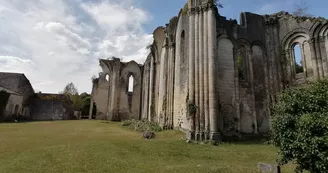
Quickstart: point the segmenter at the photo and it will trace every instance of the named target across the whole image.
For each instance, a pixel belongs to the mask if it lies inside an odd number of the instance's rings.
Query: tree
[[[83,108],[85,104],[87,98],[85,98],[77,94],[73,95],[70,95],[70,98],[72,102],[74,110],[77,111],[82,111]]]
[[[300,1],[302,2],[298,4],[294,4],[294,11],[291,13],[295,16],[302,16],[309,17],[313,17],[313,15],[309,14],[308,11],[310,7],[310,5],[309,5],[304,1]]]
[[[78,94],[78,91],[74,84],[72,82],[68,84],[67,84],[62,92],[62,94],[74,95]]]
[[[219,0],[214,0],[214,4],[219,8],[223,8],[223,4],[219,2],[221,1]]]
[[[62,94],[63,94],[69,97],[72,102],[73,109],[76,111],[81,111],[81,109],[82,109],[84,105],[85,99],[81,97],[78,93],[78,91],[74,84],[71,81],[70,83],[66,85],[64,89],[61,93]]]
[[[273,144],[279,149],[279,160],[280,164],[286,164],[293,161],[297,164],[297,172],[306,170],[312,173],[323,172],[328,172],[328,94],[328,80],[321,80],[301,87],[285,89],[279,96],[278,102],[272,105],[272,115],[271,132]]]

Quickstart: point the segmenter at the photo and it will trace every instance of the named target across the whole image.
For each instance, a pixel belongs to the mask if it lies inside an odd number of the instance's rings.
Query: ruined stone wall
[[[301,84],[308,80],[320,79],[328,75],[328,23],[326,19],[314,18],[296,17],[283,12],[271,15],[259,15],[247,12],[241,13],[239,25],[236,20],[228,20],[219,14],[212,1],[204,0],[189,0],[177,17],[173,17],[165,27],[158,27],[154,32],[154,43],[149,46],[150,52],[143,67],[135,64],[123,63],[116,59],[107,61],[102,74],[94,85],[93,98],[99,108],[98,116],[103,115],[108,119],[115,120],[137,118],[155,122],[165,128],[176,128],[185,131],[190,139],[197,140],[218,139],[223,136],[234,136],[264,134],[269,132],[270,116],[269,105],[277,100],[277,93],[289,86]],[[135,89],[136,93],[131,98],[126,91],[126,76],[130,73],[134,73],[136,77]],[[300,44],[303,63],[303,73],[296,73],[294,45]],[[109,83],[103,81],[106,72],[109,76]],[[124,71],[123,67],[128,67]]]
[[[123,68],[120,74],[120,86],[121,92],[119,98],[119,120],[134,119],[140,119],[140,114],[141,108],[140,110],[141,102],[141,95],[142,79],[142,75],[141,70],[139,66],[136,62],[132,61],[132,62],[127,63]],[[134,81],[133,84],[133,91],[131,92],[128,91],[129,79],[130,76],[132,76]]]
[[[70,111],[64,107],[63,103],[59,101],[43,100],[39,99],[35,99],[31,105],[31,111],[32,119],[38,121],[60,120],[67,120],[71,119],[71,116],[72,112],[68,112]]]
[[[129,119],[141,119],[141,99],[142,93],[141,89],[142,85],[142,66],[133,61],[126,63],[121,62],[119,58],[114,58],[111,60],[99,60],[101,68],[102,66],[102,71],[97,79],[93,80],[92,100],[94,101],[97,107],[97,113],[96,118],[100,119],[118,121]],[[128,91],[129,81],[130,76],[133,80],[132,91]]]
[[[189,123],[191,117],[187,114],[188,86],[188,64],[189,58],[188,60],[189,55],[188,46],[189,34],[188,29],[189,31],[189,23],[188,16],[184,15],[182,11],[180,11],[177,25],[175,41],[176,41],[175,61],[174,78],[174,103],[173,126],[185,131],[189,131],[190,127],[190,121]]]

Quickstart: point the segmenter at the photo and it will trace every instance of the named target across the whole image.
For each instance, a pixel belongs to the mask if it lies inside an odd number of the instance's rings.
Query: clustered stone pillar
[[[196,133],[195,140],[199,140],[200,133],[199,120],[199,82],[199,44],[199,22],[200,24],[199,17],[199,11],[196,11],[195,18],[195,41],[196,43],[194,48],[195,50],[195,88],[195,105],[197,108],[195,118],[195,125]]]
[[[217,94],[215,88],[216,81],[215,72],[215,68],[216,36],[216,20],[214,11],[212,6],[211,6],[208,11],[208,55],[209,63],[208,61],[209,67],[209,107],[210,127],[210,139],[215,141],[219,140],[218,125],[217,127],[218,121],[218,105]],[[215,4],[210,4],[213,5]]]
[[[215,7],[213,3],[203,3],[200,1],[189,1],[189,104],[194,105],[197,109],[194,115],[189,115],[192,117],[190,122],[191,124],[191,135],[192,139],[200,141],[209,139],[215,141],[219,140],[218,125],[218,102],[217,98],[215,70],[216,41],[216,20],[214,10]]]
[[[205,9],[204,14],[204,50],[204,66],[203,70],[204,78],[204,110],[205,130],[205,139],[209,139],[209,134],[210,130],[209,126],[209,91],[208,87],[209,82],[208,77],[209,72],[208,69],[208,51],[206,51],[208,47],[208,13]]]
[[[154,111],[154,89],[153,85],[154,77],[155,70],[154,69],[155,59],[152,55],[151,57],[150,66],[150,73],[149,77],[150,75],[149,90],[149,96],[147,97],[149,97],[148,101],[149,99],[148,115],[148,119],[151,123],[152,119],[152,118]]]
[[[190,133],[187,135],[190,135],[189,138],[192,139],[194,138],[195,130],[193,114],[190,109],[191,105],[194,104],[194,87],[195,81],[194,83],[195,74],[194,70],[195,58],[195,48],[194,50],[195,44],[195,17],[191,8],[191,4],[189,3],[190,14],[189,17],[189,64],[189,69],[188,74],[189,78],[188,83],[188,93],[189,93],[188,97],[189,102],[188,105],[188,109],[190,120]]]
[[[173,119],[174,99],[173,101],[174,95],[174,71],[171,69],[175,69],[175,63],[174,65],[175,59],[174,61],[175,53],[175,44],[174,42],[170,42],[169,45],[169,49],[168,68],[167,68],[169,75],[168,73],[168,78],[167,101],[167,112],[166,110],[167,117],[166,122],[166,126],[168,129],[172,129],[173,127]]]
[[[90,103],[89,115],[89,119],[92,119],[93,111],[93,104],[94,102],[91,96]]]
[[[205,140],[204,137],[204,130],[205,126],[204,121],[205,117],[204,116],[204,73],[203,69],[204,59],[204,34],[203,26],[204,14],[202,9],[199,15],[199,37],[199,59],[200,57],[199,66],[199,108],[199,115],[200,133],[199,140]]]

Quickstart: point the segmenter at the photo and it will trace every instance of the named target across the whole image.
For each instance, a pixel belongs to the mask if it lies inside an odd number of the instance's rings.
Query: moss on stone
[[[186,3],[183,8],[182,11],[183,16],[184,15],[188,15],[188,12],[189,8],[188,7],[188,3]]]

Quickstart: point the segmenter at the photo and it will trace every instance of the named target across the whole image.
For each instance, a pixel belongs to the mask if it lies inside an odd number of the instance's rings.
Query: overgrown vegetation
[[[244,60],[240,52],[237,57],[238,72],[238,76],[240,80],[245,80],[246,78],[245,73]]]
[[[328,79],[307,84],[306,86],[295,88],[289,88],[282,92],[279,96],[278,102],[272,106],[272,139],[275,146],[279,148],[279,160],[280,164],[285,164],[289,162],[295,162],[298,166],[296,170],[298,172],[306,170],[312,173],[323,172],[328,172],[328,94]]]
[[[194,103],[189,103],[188,106],[188,111],[191,117],[193,115],[197,112],[198,107],[196,106],[198,105],[192,104]]]
[[[7,92],[3,90],[1,90],[0,93],[0,120],[4,115],[4,111],[10,96],[11,95]]]
[[[72,106],[75,111],[81,111],[82,113],[82,115],[88,115],[89,113],[90,107],[91,95],[86,93],[79,94],[78,90],[75,85],[71,82],[65,86],[62,92],[59,93],[66,95],[70,99]],[[96,105],[93,103],[94,104],[93,115],[96,113]]]
[[[297,16],[309,17],[313,17],[313,15],[309,13],[308,12],[308,11],[310,7],[310,5],[309,5],[303,0],[298,4],[294,4],[294,12],[293,10],[292,15]]]
[[[121,121],[121,126],[126,127],[131,130],[141,132],[150,131],[157,132],[162,131],[162,129],[158,124],[144,120],[145,121],[135,120],[126,120],[122,122]]]
[[[221,0],[208,0],[208,3],[212,3],[213,4],[218,8],[223,8],[223,4],[219,1]],[[182,14],[185,15],[189,14],[188,13],[188,9],[189,11],[188,6],[188,1],[184,6],[182,10]]]
[[[98,84],[99,80],[99,78],[94,75],[94,77],[93,75],[91,79],[92,83],[93,84]]]

